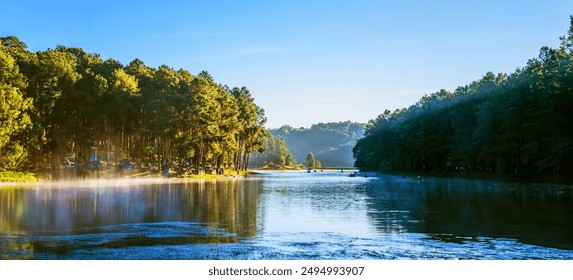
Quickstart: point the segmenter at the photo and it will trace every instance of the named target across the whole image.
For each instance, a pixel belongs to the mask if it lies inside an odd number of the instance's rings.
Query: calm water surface
[[[394,176],[348,178],[348,173],[330,171],[313,173],[299,172],[264,172],[245,180],[239,179],[204,181],[119,182],[105,181],[33,186],[0,186],[0,259],[573,259],[573,186],[524,185],[473,180],[424,178],[420,181]]]

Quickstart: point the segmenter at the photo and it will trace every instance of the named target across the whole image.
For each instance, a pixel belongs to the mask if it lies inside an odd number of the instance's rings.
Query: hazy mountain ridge
[[[288,148],[296,159],[298,163],[304,163],[306,155],[312,151],[316,160],[321,162],[322,166],[330,167],[350,166],[354,166],[354,160],[352,154],[352,150],[357,140],[363,137],[364,131],[364,124],[348,121],[340,122],[320,123],[312,125],[310,128],[294,128],[288,125],[275,129],[268,130],[272,135],[282,137],[285,141]]]

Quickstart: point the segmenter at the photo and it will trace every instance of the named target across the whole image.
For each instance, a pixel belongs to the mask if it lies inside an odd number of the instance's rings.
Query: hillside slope
[[[352,150],[358,139],[362,138],[364,133],[364,124],[348,121],[343,122],[320,123],[312,125],[310,128],[296,128],[286,125],[276,129],[270,129],[269,132],[274,135],[282,137],[285,141],[288,148],[296,159],[298,163],[304,163],[306,156],[309,152],[313,153],[316,160],[321,162],[322,166],[332,167],[353,166],[354,162],[352,154]]]

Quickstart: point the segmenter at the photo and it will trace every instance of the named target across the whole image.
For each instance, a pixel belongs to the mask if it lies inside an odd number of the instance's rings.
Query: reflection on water
[[[257,181],[253,181],[246,185],[246,181],[230,180],[200,181],[172,184],[140,185],[132,185],[120,187],[83,187],[79,185],[38,187],[0,187],[0,256],[8,258],[40,252],[57,253],[65,253],[74,248],[139,246],[163,244],[214,243],[237,242],[238,238],[256,235],[257,216],[256,209],[259,190]]]
[[[275,173],[261,173],[264,192],[261,197],[261,213],[264,218],[264,231],[268,233],[273,232],[294,233],[305,232],[309,233],[316,232],[336,232],[355,236],[370,237],[377,235],[372,226],[367,215],[368,209],[367,201],[368,197],[364,191],[364,186],[374,179],[367,179],[360,177],[353,178],[347,177],[349,173],[325,172],[320,173],[290,172],[279,172]]]
[[[413,180],[396,176],[383,176],[379,178],[349,177],[348,172],[264,172],[249,180],[227,180],[172,183],[107,185],[80,184],[61,186],[0,187],[0,258],[71,259],[461,259],[573,259],[573,188],[569,186],[526,185],[455,179],[433,179]]]
[[[413,232],[431,234],[431,237],[446,241],[457,242],[478,237],[512,238],[530,244],[573,250],[573,209],[572,188],[564,186],[542,186],[487,182],[475,180],[447,179],[431,179],[420,181],[414,181],[398,177],[387,176],[381,178],[377,184],[366,189],[372,210],[368,212],[379,230],[386,233]]]

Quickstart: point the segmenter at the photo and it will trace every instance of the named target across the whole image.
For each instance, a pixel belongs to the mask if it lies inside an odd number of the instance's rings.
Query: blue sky
[[[313,123],[350,120],[364,123],[386,110],[407,107],[423,96],[443,88],[450,90],[480,78],[488,71],[509,73],[526,64],[529,59],[537,56],[542,46],[558,47],[560,36],[565,34],[569,26],[569,16],[573,14],[573,1],[548,0],[542,1],[441,1],[362,1],[318,1],[308,0],[272,1],[33,1],[19,0],[1,4],[3,12],[0,27],[0,36],[15,35],[26,43],[31,51],[38,51],[62,45],[82,48],[87,52],[100,54],[104,59],[113,58],[125,64],[138,57],[153,68],[165,64],[176,69],[183,68],[195,74],[205,69],[220,83],[249,88],[257,104],[265,109],[270,129],[284,124],[308,127]]]

